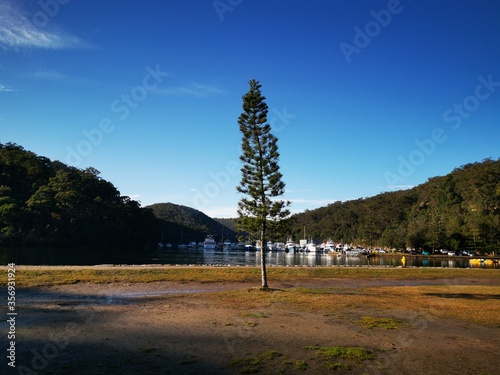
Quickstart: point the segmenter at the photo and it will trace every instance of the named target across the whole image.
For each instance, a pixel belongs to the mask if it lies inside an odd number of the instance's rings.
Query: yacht
[[[275,245],[272,241],[268,241],[267,244],[267,250],[272,251],[278,250],[277,249]]]
[[[310,252],[316,252],[317,250],[317,248],[314,242],[312,241],[310,241],[306,246],[306,250]]]
[[[212,250],[216,249],[217,245],[212,235],[207,235],[204,242],[204,249],[207,250]]]
[[[333,241],[331,240],[330,240],[322,245],[324,253],[334,252],[336,251],[336,247]]]
[[[296,246],[292,239],[288,239],[285,245],[285,251],[291,254],[295,253]]]

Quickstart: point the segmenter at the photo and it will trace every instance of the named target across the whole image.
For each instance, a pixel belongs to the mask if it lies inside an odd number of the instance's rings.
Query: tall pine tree
[[[285,184],[280,173],[278,163],[280,155],[278,151],[277,139],[271,132],[271,127],[267,122],[268,107],[261,92],[261,86],[257,80],[249,81],[250,89],[243,97],[243,111],[238,120],[239,125],[242,136],[242,154],[240,158],[243,164],[241,169],[242,175],[241,181],[236,190],[243,195],[238,204],[238,226],[240,230],[260,234],[261,246],[261,266],[262,284],[261,289],[268,290],[265,252],[268,234],[271,229],[290,214],[288,208],[289,202],[273,199],[284,194]]]

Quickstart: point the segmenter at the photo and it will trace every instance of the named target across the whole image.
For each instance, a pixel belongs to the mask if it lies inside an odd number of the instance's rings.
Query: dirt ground
[[[337,314],[319,314],[268,307],[266,311],[220,308],[204,297],[205,292],[242,289],[256,286],[243,283],[209,284],[157,282],[144,284],[75,284],[17,291],[18,311],[16,330],[16,369],[1,366],[20,374],[229,374],[250,373],[273,374],[458,374],[499,374],[498,359],[500,344],[500,329],[426,316],[408,311],[391,310],[382,312],[360,307]],[[335,280],[335,285],[350,288],[403,285],[438,284],[444,280]],[[352,323],[363,315],[387,317],[403,321],[405,325],[396,329],[368,329]],[[334,358],[321,351],[322,347],[359,347],[367,350],[368,356],[360,359],[344,354]],[[311,287],[325,287],[325,280],[300,280],[300,282],[273,283],[272,288]],[[470,284],[479,282],[472,279],[462,281]]]

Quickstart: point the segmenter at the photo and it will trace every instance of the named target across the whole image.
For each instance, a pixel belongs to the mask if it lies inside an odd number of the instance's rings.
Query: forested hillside
[[[140,207],[139,203],[121,194],[110,182],[101,179],[97,170],[90,168],[83,170],[68,166],[58,161],[53,161],[25,150],[21,146],[9,143],[4,145],[0,143],[0,244],[81,245],[94,245],[145,246],[157,240],[158,223],[151,211]]]
[[[452,250],[467,249],[483,252],[500,251],[500,160],[485,159],[482,163],[468,164],[456,169],[446,176],[430,178],[426,183],[409,190],[385,193],[369,198],[336,203],[314,210],[295,215],[292,219],[292,232],[299,238],[306,227],[307,236],[320,240],[331,238],[335,241],[370,246],[379,246],[402,249],[406,247],[428,249],[448,248]]]
[[[141,208],[138,202],[120,194],[113,184],[99,177],[99,172],[92,168],[81,170],[27,151],[17,144],[0,144],[0,244],[81,245],[125,246],[144,247],[162,240],[175,244],[192,241],[202,241],[207,234],[213,234],[218,242],[224,239],[236,240],[234,221],[230,219],[212,219],[201,212],[191,208],[168,203]],[[384,193],[370,198],[334,203],[321,208],[294,215],[291,219],[288,233],[296,239],[302,238],[305,229],[306,235],[319,241],[329,239],[340,242],[373,247],[434,249],[445,248],[453,250],[466,249],[489,253],[500,250],[500,160],[487,159],[482,162],[464,165],[446,176],[430,178],[426,183],[409,190]]]
[[[207,234],[213,235],[217,242],[221,242],[229,238],[232,242],[236,241],[236,234],[234,230],[228,227],[224,223],[211,218],[198,210],[188,207],[171,203],[158,203],[146,207],[152,210],[156,217],[162,221],[163,242],[169,242],[175,245],[182,243],[186,244],[192,241],[200,242],[204,240]]]

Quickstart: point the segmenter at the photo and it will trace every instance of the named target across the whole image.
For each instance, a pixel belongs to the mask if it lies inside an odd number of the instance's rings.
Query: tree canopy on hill
[[[89,168],[83,170],[68,166],[58,161],[53,161],[25,150],[19,145],[8,143],[0,146],[0,243],[7,244],[82,245],[111,245],[143,247],[155,240],[158,224],[151,211],[140,207],[139,203],[126,196],[121,196],[119,191],[109,182],[99,177],[97,169]]]
[[[300,234],[306,227],[308,236],[321,240],[330,238],[336,241],[374,247],[435,249],[446,248],[452,250],[462,250],[467,249],[483,252],[500,251],[500,160],[485,159],[483,162],[464,165],[446,176],[430,178],[427,182],[409,190],[383,193],[370,198],[334,203],[324,207],[298,214],[293,217],[293,233]]]
[[[169,242],[173,244],[186,243],[193,241],[199,242],[204,240],[207,234],[212,234],[217,241],[231,240],[232,242],[236,241],[236,232],[231,228],[226,226],[225,223],[209,217],[201,211],[188,207],[171,203],[158,203],[145,207],[152,210],[155,216],[162,221],[161,227],[163,232],[163,242]]]

